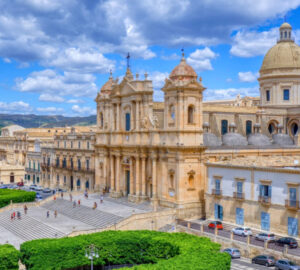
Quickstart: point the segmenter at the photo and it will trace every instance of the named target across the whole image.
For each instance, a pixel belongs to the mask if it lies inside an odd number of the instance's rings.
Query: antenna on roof
[[[127,58],[127,69],[131,68],[130,67],[130,54],[128,51],[128,54],[126,58]]]

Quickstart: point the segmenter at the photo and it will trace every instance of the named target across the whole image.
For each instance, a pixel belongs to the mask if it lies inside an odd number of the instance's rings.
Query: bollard
[[[248,235],[247,238],[247,245],[250,245],[250,235]]]
[[[200,228],[201,233],[203,233],[204,229],[204,225],[202,224],[201,223]]]
[[[264,249],[267,249],[268,247],[268,240],[265,240],[264,243]]]
[[[288,250],[288,245],[285,244],[283,250],[283,256],[287,256]]]
[[[218,234],[218,229],[216,225],[215,230],[214,232],[217,237]]]
[[[234,235],[232,231],[231,230],[230,238],[232,242],[233,240]]]
[[[190,230],[191,224],[190,222],[187,222],[187,226]]]

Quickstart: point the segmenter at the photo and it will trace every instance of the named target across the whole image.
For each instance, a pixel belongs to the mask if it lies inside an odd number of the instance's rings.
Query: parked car
[[[270,266],[274,266],[276,262],[274,257],[273,256],[265,255],[259,255],[257,256],[253,258],[252,257],[252,262],[253,264],[257,264],[264,265],[268,267]]]
[[[49,188],[44,188],[43,191],[43,193],[51,193],[53,191]]]
[[[38,186],[34,184],[32,184],[32,186],[31,184],[29,188],[32,190],[36,190],[34,189]]]
[[[1,184],[0,189],[7,189],[9,185],[5,184],[3,185],[2,186]]]
[[[43,191],[43,187],[41,186],[36,186],[35,189],[37,191]]]
[[[260,233],[256,235],[255,238],[256,240],[265,241],[274,242],[275,240],[275,235],[271,233],[272,234],[264,233]]]
[[[233,228],[232,230],[233,234],[239,235],[242,236],[246,236],[250,235],[251,237],[252,233],[252,232],[250,228],[240,227],[236,227],[238,228]]]
[[[42,200],[43,199],[42,194],[41,196],[38,192],[36,195],[36,200]]]
[[[232,258],[240,258],[241,256],[240,251],[238,249],[234,248],[229,248],[225,249],[222,251],[228,253],[231,257]]]
[[[300,270],[300,266],[298,265],[297,265],[291,261],[290,261],[286,259],[282,259],[278,260],[275,264],[275,269],[278,270]]]
[[[222,222],[218,221],[213,221],[209,223],[208,227],[212,229],[216,229],[215,228],[222,230],[223,228]]]
[[[18,181],[17,186],[21,187],[24,186],[24,182],[19,182]]]
[[[283,237],[281,238],[276,241],[275,240],[275,244],[281,246],[288,245],[290,249],[291,248],[296,248],[298,247],[298,243],[297,243],[296,239],[295,239],[291,237]]]

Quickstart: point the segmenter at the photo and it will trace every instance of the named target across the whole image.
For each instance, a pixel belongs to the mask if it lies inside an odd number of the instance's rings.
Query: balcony
[[[212,195],[216,197],[221,197],[222,195],[222,190],[218,189],[212,189]]]
[[[258,200],[261,204],[267,205],[270,205],[271,203],[271,197],[267,196],[260,196],[259,195]]]
[[[299,201],[293,200],[285,200],[285,207],[290,210],[297,210],[295,211],[299,210]]]
[[[236,200],[244,200],[245,198],[245,194],[241,192],[235,192],[234,191],[233,196]]]

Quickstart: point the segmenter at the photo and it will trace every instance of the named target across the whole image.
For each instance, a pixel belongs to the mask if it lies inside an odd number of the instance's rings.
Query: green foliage
[[[0,270],[15,270],[19,269],[18,260],[19,262],[20,256],[20,252],[13,247],[12,245],[6,244],[4,245],[0,245]]]
[[[35,200],[36,194],[35,192],[30,192],[22,190],[1,189],[0,189],[0,208],[10,204],[10,200],[11,201],[14,203],[31,202]]]
[[[45,239],[29,241],[22,244],[20,249],[21,253],[21,261],[25,264],[27,269],[36,270],[41,269],[52,270],[70,269],[90,264],[89,260],[85,256],[85,249],[88,245],[93,244],[99,248],[99,258],[95,260],[95,265],[108,265],[135,264],[135,267],[129,269],[165,269],[169,270],[173,269],[226,270],[230,269],[231,260],[229,255],[224,253],[220,253],[220,245],[212,242],[208,238],[200,237],[182,233],[166,233],[151,231],[106,231],[104,232],[67,238],[55,239]]]

